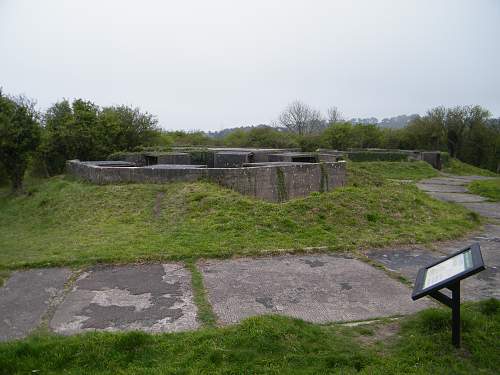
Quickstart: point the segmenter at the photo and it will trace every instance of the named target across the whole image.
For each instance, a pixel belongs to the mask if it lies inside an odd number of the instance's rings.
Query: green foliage
[[[217,145],[217,141],[214,139],[209,137],[201,131],[162,131],[161,136],[163,142],[173,146],[213,146]]]
[[[34,108],[34,103],[23,97],[12,98],[5,96],[0,90],[0,163],[2,166],[0,173],[5,173],[11,182],[13,192],[21,192],[23,188],[23,180],[29,161],[30,157],[38,146],[41,132],[39,123],[37,119],[38,115]]]
[[[500,201],[500,178],[489,180],[481,180],[475,181],[468,185],[468,190],[472,193],[488,198],[492,201]]]
[[[281,249],[298,250],[308,247],[326,246],[332,251],[357,249],[361,247],[382,246],[397,243],[410,243],[449,239],[477,227],[478,221],[468,215],[467,210],[456,205],[434,200],[411,184],[392,183],[371,173],[371,166],[364,169],[353,162],[349,167],[349,180],[355,182],[351,186],[279,204],[252,199],[210,183],[135,184],[98,186],[56,177],[32,186],[27,196],[15,197],[0,196],[0,269],[27,266],[87,264],[99,262],[121,262],[147,260],[176,260],[197,257],[225,257],[235,255],[253,255],[273,253]],[[399,176],[405,178],[418,173],[411,168],[407,174],[402,167]],[[164,194],[155,215],[154,204],[160,191]],[[368,213],[377,213],[380,219],[375,222],[366,218]],[[393,172],[395,163],[391,163],[386,176],[397,178]],[[407,163],[423,168],[424,163]]]
[[[9,180],[7,173],[2,163],[0,163],[0,187],[8,184]]]
[[[417,181],[422,179],[435,177],[439,175],[438,171],[431,167],[428,163],[421,161],[415,161],[411,162],[353,162],[349,163],[349,168],[352,174],[352,170],[359,170],[367,172],[374,176],[384,179],[405,180],[410,180]]]
[[[353,124],[346,122],[340,122],[331,125],[324,131],[321,137],[323,146],[328,148],[340,150],[346,150],[350,148],[365,148],[380,147],[384,133],[381,128],[374,124]]]
[[[479,168],[466,163],[464,163],[457,159],[453,158],[445,158],[445,162],[443,163],[443,167],[442,171],[448,173],[456,175],[470,175],[489,176],[494,177],[499,175],[491,171]]]
[[[349,160],[356,162],[375,161],[381,161],[398,162],[405,161],[409,158],[406,154],[398,152],[388,152],[352,151],[353,152],[348,152],[348,156]]]
[[[217,322],[216,317],[208,300],[207,294],[203,282],[203,276],[201,272],[197,268],[194,260],[188,260],[186,263],[187,268],[190,270],[192,277],[192,286],[194,298],[194,301],[197,307],[197,312],[198,320],[206,327],[215,327]]]
[[[131,151],[142,145],[151,145],[158,142],[159,133],[156,119],[148,113],[142,113],[139,109],[125,106],[106,107],[102,108],[89,101],[77,99],[70,103],[66,100],[57,103],[48,109],[45,115],[45,130],[42,145],[38,156],[45,163],[48,173],[52,175],[61,173],[64,169],[66,160],[72,159],[91,160],[104,160],[109,154],[119,151]]]
[[[45,334],[35,335],[23,340],[0,344],[0,374],[46,373],[87,374],[145,373],[152,374],[178,373],[183,374],[420,374],[496,374],[500,364],[500,353],[498,349],[498,335],[500,331],[500,312],[497,299],[468,304],[462,306],[463,336],[463,350],[456,350],[451,346],[450,313],[448,309],[430,309],[410,317],[400,319],[401,328],[397,335],[382,340],[377,337],[377,330],[383,330],[388,323],[381,322],[361,327],[347,327],[338,324],[318,325],[280,316],[253,317],[233,326],[221,328],[207,328],[192,332],[152,335],[140,332],[118,333],[90,333],[67,337]],[[363,338],[368,335],[372,344],[366,344]]]
[[[287,132],[277,130],[270,127],[256,127],[248,130],[235,130],[224,137],[223,144],[230,147],[243,147],[266,148],[295,148],[299,146],[298,142],[296,140],[297,137]]]

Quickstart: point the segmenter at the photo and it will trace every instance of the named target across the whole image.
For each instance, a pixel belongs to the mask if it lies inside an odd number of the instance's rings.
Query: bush
[[[379,152],[361,151],[359,152],[355,151],[353,152],[348,152],[348,158],[352,161],[358,162],[373,161],[382,161],[397,162],[404,161],[408,160],[408,155],[398,152]]]

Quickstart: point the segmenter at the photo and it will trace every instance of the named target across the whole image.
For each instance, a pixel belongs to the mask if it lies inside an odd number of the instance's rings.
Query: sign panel
[[[485,269],[480,249],[478,244],[474,244],[447,257],[419,270],[413,291],[412,298],[415,300],[443,288],[448,287],[461,280]]]
[[[424,282],[423,289],[425,289],[429,287],[445,280],[453,276],[472,268],[473,266],[472,256],[472,252],[470,249],[444,261],[432,267],[428,268],[426,274]]]

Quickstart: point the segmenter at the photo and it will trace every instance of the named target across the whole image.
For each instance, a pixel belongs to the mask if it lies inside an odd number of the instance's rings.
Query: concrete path
[[[16,272],[9,278],[4,286],[0,290],[0,341],[24,337],[32,331],[42,323],[42,319],[48,311],[52,303],[57,301],[62,294],[64,286],[71,274],[70,270],[63,268],[59,269],[54,268],[50,269],[42,269]]]
[[[50,323],[50,327],[57,333],[66,334],[72,334],[92,330],[102,330],[109,331],[140,330],[157,333],[197,329],[196,308],[193,302],[190,273],[180,264],[146,265],[98,268],[85,273],[78,279],[64,301],[57,309]]]
[[[482,231],[460,240],[444,242],[435,244],[432,249],[419,247],[398,247],[367,251],[366,255],[371,259],[383,264],[387,269],[400,273],[410,280],[414,280],[419,268],[424,266],[461,249],[477,241],[480,245],[486,266],[486,270],[462,282],[462,298],[466,300],[476,300],[493,297],[500,299],[500,225],[488,223]],[[493,220],[500,219],[500,204],[495,202],[486,202],[485,198],[469,193],[466,187],[470,182],[477,180],[491,179],[490,177],[476,176],[447,176],[422,180],[417,186],[429,194],[438,199],[459,204],[481,215]]]
[[[436,244],[433,249],[420,247],[404,247],[404,246],[382,249],[370,250],[365,253],[369,258],[383,265],[389,270],[397,272],[404,276],[409,280],[414,281],[418,271],[418,269],[478,241],[480,245],[484,261],[486,266],[486,270],[461,282],[462,290],[462,299],[467,300],[478,300],[492,297],[500,299],[500,225],[487,225],[483,231],[469,236],[461,240],[443,242]]]
[[[477,180],[483,180],[492,179],[492,177],[474,176],[458,176],[446,175],[446,176],[428,179],[420,181],[417,186],[435,198],[445,201],[459,203],[470,210],[488,218],[495,219],[500,219],[500,202],[487,202],[486,198],[469,193],[466,186],[470,183]]]
[[[200,262],[199,267],[203,274],[210,302],[221,323],[225,324],[238,322],[250,316],[274,313],[302,319],[311,322],[322,323],[334,321],[344,321],[363,320],[386,316],[408,314],[430,306],[427,301],[413,302],[410,297],[411,291],[407,286],[387,276],[384,272],[356,259],[344,256],[321,255],[301,256],[287,256],[256,258],[244,258],[225,261],[212,261]]]

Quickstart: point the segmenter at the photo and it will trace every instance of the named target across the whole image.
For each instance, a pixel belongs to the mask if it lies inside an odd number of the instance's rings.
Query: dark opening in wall
[[[158,164],[158,157],[149,155],[145,155],[146,163],[147,166],[151,165],[155,165]]]
[[[292,162],[313,163],[317,163],[317,158],[313,156],[301,156],[299,157],[292,157]]]

